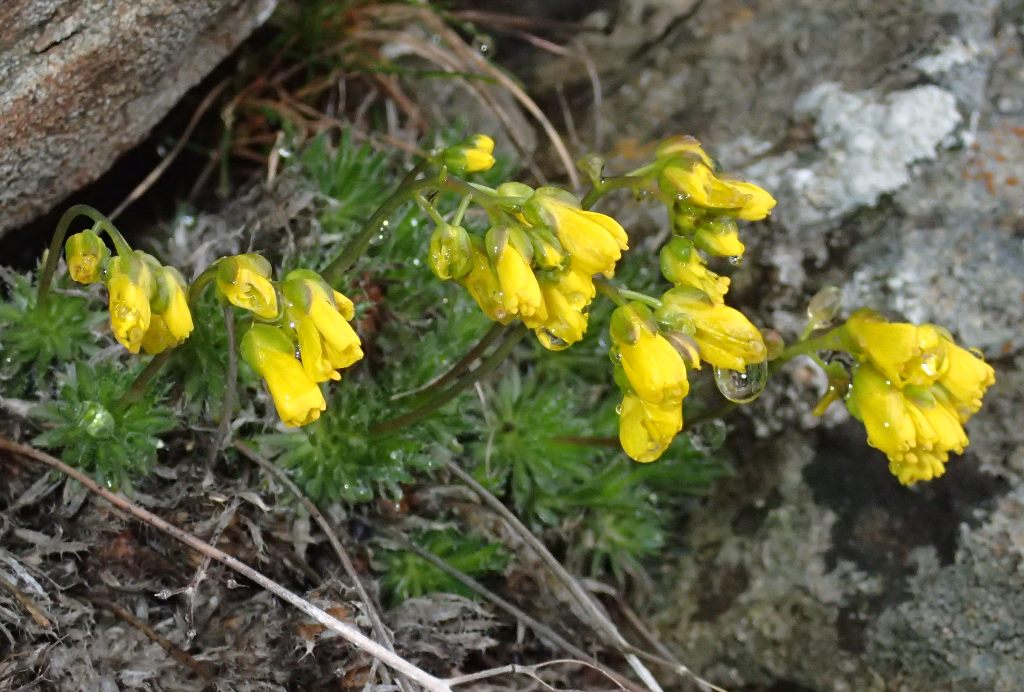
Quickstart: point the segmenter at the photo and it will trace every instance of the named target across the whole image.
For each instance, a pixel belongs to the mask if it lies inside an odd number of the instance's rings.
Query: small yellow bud
[[[661,170],[658,184],[665,193],[681,197],[681,201],[701,208],[721,210],[740,209],[749,200],[749,195],[742,193],[716,176],[710,167],[700,160],[687,157],[676,157],[668,161]]]
[[[685,287],[680,287],[667,291],[662,298],[662,306],[656,313],[657,319],[664,324],[685,326],[684,331],[693,330],[691,335],[697,343],[703,360],[722,369],[744,372],[749,365],[763,362],[768,354],[763,337],[754,325],[740,312],[722,303],[715,303],[702,294]]]
[[[282,283],[282,292],[287,301],[286,314],[296,333],[302,366],[308,377],[315,382],[341,379],[340,370],[350,366],[364,357],[360,339],[346,318],[346,313],[354,316],[351,302],[346,297],[330,288],[318,273],[307,269],[299,269],[288,273]]]
[[[703,221],[697,228],[693,236],[693,242],[700,249],[714,256],[736,258],[742,257],[745,250],[744,244],[739,240],[737,223],[733,219],[722,217]]]
[[[555,188],[545,187],[537,190],[524,207],[524,214],[532,225],[551,228],[555,233],[564,251],[568,252],[574,264],[582,270],[591,274],[600,273],[610,276],[614,274],[615,266],[624,251],[628,250],[628,237],[620,224],[610,217],[600,213],[582,210],[578,199],[567,192]]]
[[[441,280],[460,279],[466,276],[472,268],[473,259],[472,246],[469,235],[465,228],[448,224],[442,224],[436,228],[431,237],[429,249],[429,265],[433,273]]]
[[[448,169],[457,174],[463,174],[487,171],[492,167],[495,161],[493,156],[494,142],[491,137],[481,134],[476,134],[459,144],[445,149],[443,156],[444,162]]]
[[[485,243],[498,278],[500,292],[499,296],[503,311],[509,315],[518,315],[525,321],[542,322],[548,318],[538,281],[530,265],[532,254],[531,244],[522,229],[510,226],[492,227],[487,233]]]
[[[152,317],[150,325],[142,341],[142,349],[149,354],[156,354],[178,345],[190,335],[194,326],[189,306],[185,281],[178,271],[171,267],[161,266],[154,270],[154,298],[151,304]]]
[[[153,291],[153,280],[151,271],[147,263],[137,257],[131,256],[118,256],[110,260],[108,268],[107,287],[109,294],[109,308],[112,332],[117,340],[133,354],[137,354],[142,346],[144,336],[149,328],[152,316],[150,302]]]
[[[498,275],[491,263],[482,239],[475,236],[470,236],[473,247],[473,264],[469,273],[459,281],[475,300],[481,309],[490,319],[506,324],[512,319],[502,305]]]
[[[668,401],[659,404],[650,402],[637,395],[627,394],[621,403],[619,437],[622,448],[631,458],[639,462],[652,462],[659,458],[670,445],[676,435],[682,430],[683,424],[682,406],[680,401]]]
[[[99,280],[110,255],[108,248],[97,234],[91,230],[88,230],[69,236],[65,245],[65,250],[69,273],[72,279],[79,283],[90,284]]]
[[[662,273],[666,279],[678,286],[690,286],[703,292],[715,302],[722,303],[730,285],[730,279],[716,274],[708,269],[702,257],[689,239],[675,236],[660,250],[660,264]]]
[[[626,377],[635,393],[645,401],[657,404],[670,401],[681,402],[689,390],[685,365],[681,356],[671,343],[659,333],[651,318],[649,309],[640,304],[634,303],[616,309],[612,319],[611,336]]]
[[[666,159],[680,156],[680,155],[693,157],[700,160],[709,170],[714,171],[716,167],[713,161],[696,138],[688,135],[671,137],[658,145],[655,155],[657,159]]]
[[[241,340],[240,350],[244,359],[266,382],[278,413],[285,425],[292,427],[299,427],[315,421],[326,408],[326,403],[318,385],[311,379],[295,356],[295,345],[281,329],[269,325],[256,323],[252,325]]]
[[[750,182],[726,178],[722,180],[734,190],[742,195],[749,197],[735,214],[737,218],[748,221],[758,221],[767,217],[776,204],[774,197],[762,188]]]
[[[218,291],[234,305],[250,311],[263,319],[272,319],[278,315],[278,301],[275,288],[271,280],[272,268],[266,259],[256,254],[244,254],[221,258],[218,262],[216,281]]]

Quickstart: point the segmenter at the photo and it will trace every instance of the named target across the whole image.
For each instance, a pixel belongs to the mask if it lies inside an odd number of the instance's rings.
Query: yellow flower
[[[735,214],[737,218],[748,221],[758,221],[767,217],[776,205],[776,201],[772,195],[754,183],[732,179],[722,179],[738,193],[749,196],[742,206]]]
[[[533,249],[533,260],[536,266],[541,269],[557,270],[563,268],[569,262],[569,258],[552,232],[545,228],[529,228],[529,235]]]
[[[475,236],[471,238],[473,245],[473,264],[469,273],[459,281],[475,300],[481,309],[490,319],[504,323],[509,321],[511,317],[505,310],[500,299],[500,289],[498,276],[490,261],[481,239]]]
[[[937,381],[951,398],[953,406],[962,422],[966,422],[972,414],[980,409],[985,391],[995,382],[994,369],[981,358],[947,339],[945,345],[946,367]]]
[[[624,373],[632,389],[645,401],[656,404],[673,401],[678,403],[687,395],[689,388],[684,360],[670,342],[657,331],[649,312],[644,306],[634,303],[616,309],[612,316],[611,333],[614,346],[617,350]]]
[[[927,386],[939,381],[946,389],[964,421],[978,410],[985,390],[994,383],[994,371],[984,360],[957,345],[944,330],[930,324],[918,325],[888,322],[871,310],[860,310],[851,315],[844,328],[852,349],[859,358],[868,360],[897,386],[911,385]]]
[[[722,303],[730,285],[730,279],[716,274],[708,269],[705,262],[690,240],[676,236],[663,247],[660,253],[660,264],[662,272],[666,279],[678,286],[689,286],[704,292],[714,303]]]
[[[360,339],[345,317],[345,312],[354,316],[351,301],[329,287],[319,274],[307,269],[290,271],[282,283],[282,291],[288,302],[286,313],[297,335],[302,365],[308,377],[315,382],[341,379],[338,371],[352,365],[363,357]],[[341,296],[343,303],[339,305],[336,296]]]
[[[639,462],[652,462],[661,456],[681,430],[683,425],[682,407],[680,401],[670,401],[660,404],[651,403],[634,394],[626,394],[621,405],[619,435],[621,447],[631,458]]]
[[[433,273],[442,280],[459,279],[467,275],[471,269],[473,261],[472,246],[469,235],[465,228],[445,223],[437,227],[431,236],[429,254],[429,265]]]
[[[729,217],[703,220],[696,229],[693,235],[693,241],[697,247],[712,255],[722,257],[742,257],[746,247],[738,238],[738,228],[735,221]]]
[[[310,378],[294,354],[296,346],[279,328],[259,323],[252,325],[241,340],[240,348],[243,358],[266,382],[278,413],[285,425],[292,427],[299,427],[315,421],[326,408],[326,403],[318,385]]]
[[[108,249],[99,236],[91,229],[69,236],[65,245],[66,258],[69,272],[73,280],[79,283],[88,284],[98,281],[101,277],[104,265],[108,260],[110,254]]]
[[[510,227],[494,227],[488,231],[485,241],[497,274],[499,286],[499,298],[504,312],[509,315],[518,315],[525,321],[535,321],[542,322],[547,319],[547,313],[537,279],[530,265],[532,250],[530,243],[521,229]]]
[[[553,188],[539,188],[525,206],[524,211],[527,219],[535,226],[546,226],[553,229],[563,249],[568,252],[574,264],[582,270],[591,274],[601,273],[611,277],[622,252],[628,250],[628,238],[623,228],[612,218],[600,213],[582,210],[578,200],[567,192]]]
[[[767,349],[762,335],[744,314],[722,303],[716,303],[702,294],[684,286],[667,291],[662,298],[662,306],[657,313],[658,320],[692,336],[698,347],[703,360],[719,368],[742,372],[750,365],[763,362],[767,354]]]
[[[112,332],[117,340],[133,354],[138,354],[152,317],[150,300],[153,290],[153,281],[151,271],[147,263],[135,256],[119,256],[112,259],[109,264],[107,286],[109,294],[109,307]]]
[[[673,195],[683,195],[685,203],[708,209],[730,210],[742,208],[749,199],[749,195],[736,189],[716,176],[711,168],[701,160],[685,156],[676,156],[665,163],[661,170],[659,184],[662,190]]]
[[[163,266],[154,270],[155,285],[155,295],[151,305],[152,315],[150,325],[142,341],[142,349],[149,354],[156,354],[178,345],[190,335],[194,327],[188,301],[184,279],[175,268]]]
[[[493,165],[495,160],[492,154],[494,149],[494,140],[488,136],[481,134],[476,134],[459,144],[446,149],[444,153],[444,162],[450,170],[458,174],[472,173],[489,170]]]
[[[870,363],[862,363],[855,371],[847,405],[852,414],[864,423],[870,445],[885,453],[889,460],[890,471],[905,485],[942,476],[950,452],[961,453],[968,442],[958,414],[941,387],[922,388],[911,386],[902,390]]]
[[[545,348],[555,351],[562,350],[581,340],[587,329],[587,316],[580,307],[575,307],[565,291],[570,290],[563,281],[541,281],[540,286],[548,317],[542,322],[530,325],[534,330],[539,341]]]
[[[230,302],[238,307],[251,311],[259,317],[266,319],[274,319],[278,314],[278,302],[275,288],[270,279],[272,268],[266,259],[256,254],[245,254],[219,259],[216,278],[218,291]]]

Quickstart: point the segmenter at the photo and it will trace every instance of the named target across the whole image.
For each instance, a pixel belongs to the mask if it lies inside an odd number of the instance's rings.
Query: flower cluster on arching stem
[[[871,311],[859,310],[840,326],[821,332],[840,307],[838,290],[823,294],[810,305],[811,323],[797,341],[785,347],[776,333],[768,340],[746,315],[726,303],[731,283],[720,267],[740,265],[745,251],[739,223],[766,220],[777,201],[755,183],[724,174],[696,139],[678,136],[659,144],[650,162],[621,176],[607,176],[595,156],[581,164],[593,186],[583,198],[556,186],[533,187],[513,180],[487,187],[466,177],[491,170],[495,163],[493,139],[481,133],[430,154],[367,222],[359,235],[321,273],[300,267],[275,280],[271,262],[255,252],[220,258],[189,284],[177,269],[129,246],[104,216],[89,214],[97,225],[68,238],[65,247],[69,274],[77,283],[102,283],[108,291],[110,330],[130,353],[161,354],[181,344],[193,332],[192,304],[211,285],[222,302],[243,310],[250,319],[238,346],[243,359],[264,380],[281,421],[291,428],[317,421],[328,405],[321,384],[342,379],[342,372],[363,359],[363,344],[352,324],[356,312],[354,302],[328,284],[349,269],[396,208],[413,201],[434,221],[433,233],[422,241],[429,268],[439,279],[459,283],[489,319],[504,325],[521,322],[549,351],[561,351],[583,340],[590,326],[592,303],[600,292],[616,303],[609,326],[612,378],[621,392],[618,439],[629,458],[650,463],[663,455],[683,428],[691,371],[710,365],[720,392],[735,403],[747,403],[763,388],[770,360],[777,364],[804,354],[824,365],[832,385],[814,412],[841,398],[866,428],[869,443],[886,454],[892,472],[904,485],[941,476],[951,453],[961,453],[969,441],[963,426],[979,409],[985,392],[994,383],[994,371],[979,354],[960,347],[942,327],[889,322]],[[631,244],[629,234],[615,218],[590,208],[613,189],[631,189],[638,199],[655,199],[665,206],[671,234],[658,250],[658,268],[669,286],[651,296],[618,284],[615,271]],[[437,205],[443,194],[460,198],[456,211],[442,214]],[[846,351],[849,360],[826,364],[816,353]],[[486,224],[464,221],[472,205]],[[106,231],[117,251],[112,254],[99,233]]]

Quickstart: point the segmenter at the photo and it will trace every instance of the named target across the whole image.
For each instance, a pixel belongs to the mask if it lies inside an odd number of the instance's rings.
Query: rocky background
[[[544,3],[541,9],[557,20],[581,21],[587,30],[562,33],[565,55],[510,50],[498,55],[542,101],[579,153],[595,149],[608,155],[609,167],[628,164],[639,143],[676,133],[695,134],[729,171],[755,180],[775,193],[780,203],[768,222],[747,229],[748,254],[729,297],[790,339],[800,330],[807,300],[824,286],[840,286],[845,310],[868,305],[897,318],[946,324],[960,341],[981,349],[996,367],[998,380],[969,429],[972,445],[940,480],[908,490],[888,474],[882,455],[866,446],[863,429],[836,406],[819,420],[809,414],[825,383],[809,364],[793,363],[744,414],[729,419],[735,472],[679,532],[688,552],[658,568],[659,600],[648,604],[667,642],[691,668],[726,688],[757,690],[1017,690],[1024,679],[1024,204],[1024,3],[1019,0],[620,0],[600,3]],[[655,236],[663,220],[638,214],[626,220],[634,230]],[[12,192],[0,184],[3,215],[10,215]],[[0,141],[0,165],[10,156],[10,142]],[[11,179],[1,165],[0,182]]]
[[[824,384],[809,366],[796,363],[732,424],[736,475],[719,489],[682,534],[692,552],[661,571],[666,597],[655,605],[662,630],[691,667],[730,689],[898,689],[1017,690],[1024,679],[1024,382],[1021,369],[1024,340],[1024,2],[991,0],[682,2],[626,0],[587,19],[605,32],[586,35],[581,43],[604,77],[599,110],[582,80],[579,103],[590,112],[579,132],[606,132],[608,150],[629,153],[631,142],[615,139],[619,132],[641,142],[679,131],[696,135],[727,169],[753,179],[774,192],[780,202],[769,222],[747,232],[748,254],[730,297],[757,310],[762,322],[793,338],[810,295],[829,284],[841,287],[846,310],[869,305],[895,318],[941,323],[994,362],[999,380],[969,428],[972,445],[941,480],[913,489],[901,488],[887,472],[883,455],[865,445],[863,429],[835,405],[822,420],[808,414]],[[549,61],[536,75],[550,83],[580,67]]]

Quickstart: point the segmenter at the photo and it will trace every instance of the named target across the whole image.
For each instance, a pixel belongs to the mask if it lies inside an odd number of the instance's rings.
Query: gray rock
[[[47,211],[70,193],[98,177],[124,152],[140,142],[190,87],[195,85],[271,14],[277,0],[133,0],[6,0],[0,7],[0,233]]]

